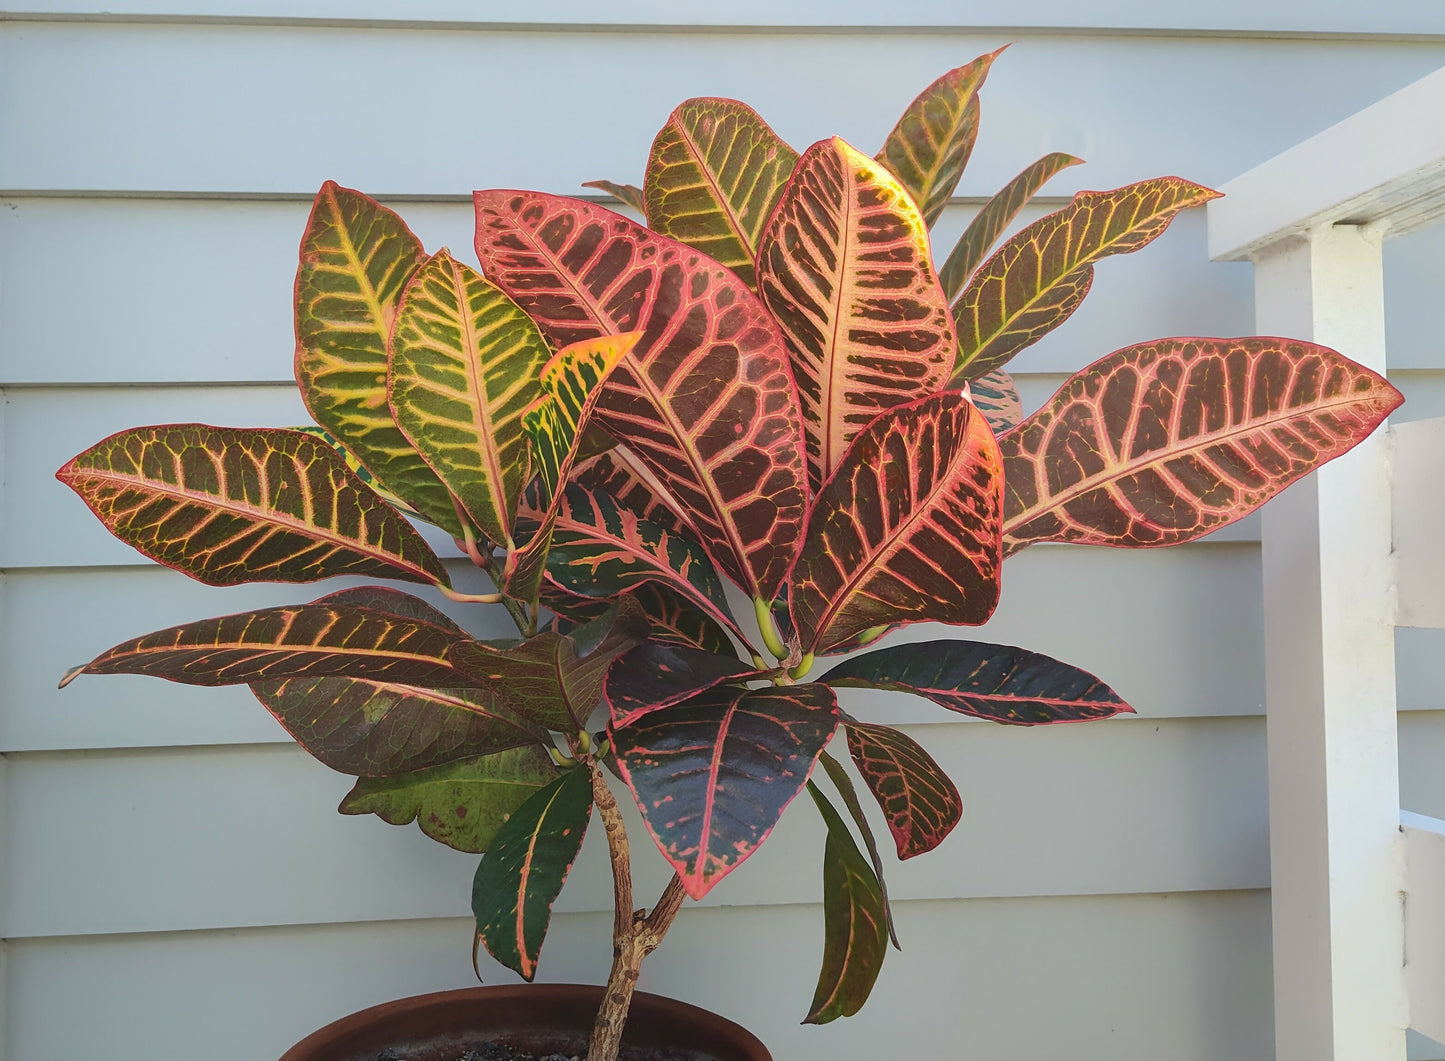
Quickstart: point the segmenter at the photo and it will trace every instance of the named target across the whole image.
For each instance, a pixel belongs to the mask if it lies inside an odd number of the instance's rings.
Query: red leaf
[[[685,506],[702,541],[719,566],[755,597],[773,598],[794,555],[808,497],[803,463],[801,415],[782,337],[765,308],[733,273],[695,250],[644,229],[620,215],[588,203],[533,192],[476,191],[477,251],[487,276],[522,305],[554,343],[563,344],[608,333],[642,329],[643,337],[610,379],[597,406],[599,423],[627,443],[657,479]]]
[[[849,750],[854,762],[884,813],[897,846],[898,858],[907,859],[936,848],[958,823],[963,813],[962,800],[954,783],[925,750],[908,736],[891,727],[850,721],[845,726]]]
[[[1287,339],[1253,337],[1237,339],[1171,338],[1114,352],[1071,378],[1040,411],[1000,439],[1007,485],[1004,507],[1005,553],[1045,540],[1132,547],[1163,546],[1189,541],[1248,514],[1295,480],[1353,447],[1375,429],[1404,398],[1383,378],[1326,347]]]

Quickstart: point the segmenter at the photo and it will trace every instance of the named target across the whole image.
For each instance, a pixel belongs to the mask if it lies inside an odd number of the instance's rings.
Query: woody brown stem
[[[602,1003],[597,1014],[589,1042],[587,1061],[616,1061],[624,1027],[643,961],[659,944],[678,913],[685,895],[680,878],[675,873],[650,915],[644,910],[634,910],[629,844],[622,815],[601,767],[594,759],[588,759],[594,798],[606,832],[614,884],[614,957]]]

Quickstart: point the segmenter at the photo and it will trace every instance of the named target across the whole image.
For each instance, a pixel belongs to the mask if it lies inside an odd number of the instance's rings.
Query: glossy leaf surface
[[[1018,232],[978,269],[953,307],[959,342],[959,359],[955,380],[977,378],[996,368],[1063,322],[1077,309],[1093,280],[1093,263],[1107,256],[1136,251],[1163,233],[1179,212],[1218,197],[1218,193],[1173,176],[1139,182],[1113,191],[1079,193],[1067,207],[1034,222]]]
[[[857,436],[844,461],[819,494],[811,513],[806,539],[790,580],[792,613],[805,651],[829,652],[875,626],[928,620],[959,624],[982,624],[998,601],[1000,556],[999,525],[1003,486],[997,446],[981,414],[960,393],[947,392],[891,410]]]
[[[864,842],[871,866],[878,883],[888,936],[895,949],[902,949],[898,939],[885,879],[882,860],[872,828],[864,812],[855,787],[842,764],[825,750],[820,753],[819,761],[838,793]],[[809,782],[815,799],[821,795],[814,782]]]
[[[786,336],[801,397],[811,479],[815,489],[838,466],[853,436],[887,408],[940,391],[952,371],[957,343],[947,302],[933,272],[926,224],[906,190],[887,170],[836,137],[814,145],[802,156],[763,234],[758,251],[758,290]]]
[[[760,676],[758,671],[731,655],[718,655],[679,645],[645,642],[618,659],[609,671],[604,686],[604,698],[608,704],[612,726],[619,727],[630,725],[649,711],[663,708],[687,699],[704,690],[730,680]]]
[[[392,335],[388,398],[399,427],[487,537],[498,544],[508,544],[517,501],[529,475],[528,444],[521,420],[524,410],[543,395],[537,376],[551,354],[535,325],[508,297],[473,270],[441,250],[420,267],[405,289]]]
[[[647,826],[667,861],[676,869],[689,896],[698,900],[756,850],[771,832],[788,803],[801,791],[815,760],[838,726],[836,698],[827,686],[812,683],[754,690],[722,685],[674,705],[646,713],[631,724],[610,730],[621,774],[632,791]]]
[[[804,1024],[823,1024],[858,1012],[869,996],[886,956],[888,933],[884,901],[878,879],[857,846],[841,817],[813,783],[809,782],[809,792],[827,824],[823,876],[825,930],[823,963],[814,997]]]
[[[467,642],[456,649],[457,665],[489,687],[518,715],[554,730],[572,733],[582,728],[602,698],[602,683],[612,661],[648,636],[649,629],[638,604],[625,598],[603,615],[564,634],[547,631],[521,641]]]
[[[1041,654],[1016,647],[958,640],[943,640],[895,645],[851,657],[826,673],[821,680],[836,687],[878,688],[918,694],[952,711],[982,719],[1016,725],[1034,725],[1092,720],[1134,711],[1110,688],[1090,673]]]
[[[453,652],[467,640],[442,627],[353,605],[317,603],[265,609],[183,624],[123,642],[64,676],[62,687],[80,673],[124,673],[145,674],[187,684],[217,686],[286,678],[337,676],[387,680],[444,688],[477,687],[478,681],[453,666]]]
[[[489,848],[501,826],[535,793],[558,777],[551,756],[541,746],[531,745],[417,771],[359,780],[340,804],[340,813],[355,815],[373,813],[391,825],[405,825],[415,821],[425,835],[456,850],[478,853]]]
[[[355,476],[335,449],[311,435],[279,429],[240,429],[181,424],[130,429],[111,436],[68,462],[56,476],[78,493],[112,533],[151,558],[213,586],[262,581],[305,582],[341,575],[359,575],[447,585],[447,574],[436,556],[413,527]]]
[[[603,492],[574,484],[568,486],[555,516],[548,572],[560,587],[582,596],[613,597],[648,581],[660,582],[686,597],[722,624],[733,625],[722,585],[708,556],[701,546],[683,534],[642,519]]]
[[[574,467],[573,480],[584,486],[604,491],[621,505],[639,516],[672,532],[685,531],[692,537],[697,538],[678,500],[670,495],[639,459],[626,446],[618,445],[611,449],[580,462]]]
[[[404,287],[426,258],[420,242],[395,213],[366,196],[328,181],[317,194],[301,246],[295,288],[296,378],[308,410],[317,423],[351,450],[383,486],[457,538],[462,533],[446,488],[397,427],[386,398],[389,338]]]
[[[1118,350],[1071,378],[1042,409],[1000,440],[1006,472],[1004,548],[1011,553],[1033,542],[1051,540],[1118,546],[1162,546],[1188,541],[1248,514],[1290,483],[1361,441],[1404,399],[1385,379],[1327,348],[1300,341],[1255,337],[1236,339],[1172,339]]]
[[[502,825],[482,859],[474,879],[472,901],[479,939],[493,958],[530,982],[535,975],[537,961],[550,921],[552,907],[578,854],[591,816],[592,788],[587,769],[576,767],[533,795]]]
[[[905,860],[935,849],[961,820],[963,806],[957,788],[947,774],[919,744],[901,731],[887,726],[850,721],[844,724],[850,755],[885,816],[896,844],[898,857]]]
[[[991,430],[996,437],[1018,425],[1022,419],[1022,403],[1013,377],[1003,369],[997,369],[969,383],[969,396],[974,405],[984,416]]]
[[[476,192],[478,253],[485,273],[522,305],[555,344],[640,328],[644,337],[604,387],[597,410],[601,425],[628,445],[693,517],[693,525],[717,565],[755,596],[771,600],[792,559],[808,498],[800,415],[783,338],[765,308],[734,274],[689,247],[649,232],[617,214],[589,204],[538,193]]]
[[[1001,49],[951,71],[934,81],[911,103],[885,141],[876,159],[897,175],[931,226],[939,217],[957,185],[977,138],[979,115],[977,93]]]
[[[939,271],[939,279],[946,296],[951,299],[956,296],[987,253],[1022,209],[1045,183],[1064,168],[1083,163],[1082,159],[1055,151],[1043,157],[1016,176],[988,201],[971,221]]]
[[[631,184],[615,182],[601,179],[581,183],[581,187],[597,189],[613,196],[625,205],[641,214],[645,215],[646,209],[643,189]]]
[[[653,142],[645,179],[646,216],[651,229],[695,248],[735,272],[749,287],[754,285],[754,259],[761,231],[799,155],[783,141],[751,107],[732,99],[697,98],[679,104]]]

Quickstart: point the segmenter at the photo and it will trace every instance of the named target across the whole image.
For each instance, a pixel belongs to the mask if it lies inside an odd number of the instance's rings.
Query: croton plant
[[[1027,420],[1004,364],[1075,312],[1101,258],[1137,250],[1217,193],[1174,176],[1086,193],[1001,240],[1037,189],[1076,158],[1052,153],[1027,167],[979,211],[939,268],[928,231],[947,205],[976,141],[981,85],[997,52],[943,75],[912,102],[875,157],[833,137],[797,153],[744,103],[710,97],[681,103],[654,140],[642,188],[596,181],[648,225],[592,202],[515,189],[475,192],[477,271],[443,249],[429,254],[393,211],[331,182],[320,190],[302,241],[295,287],[296,379],[316,425],[290,431],[175,424],[125,430],[79,455],[58,472],[114,534],[155,560],[211,585],[366,576],[429,586],[454,601],[505,607],[520,636],[480,641],[429,602],[377,585],[158,631],[115,646],[71,673],[141,673],[203,686],[245,683],[299,743],[326,765],[358,778],[340,810],[410,823],[451,847],[482,854],[472,890],[478,944],[531,980],[555,902],[596,809],[608,840],[615,886],[614,965],[588,1057],[613,1061],[639,967],[688,897],[699,900],[756,850],[805,787],[824,828],[822,970],[807,1022],[856,1013],[877,978],[891,932],[881,856],[844,758],[879,805],[901,860],[935,849],[961,819],[958,789],[912,736],[839,710],[840,686],[910,692],[960,715],[1018,726],[1100,719],[1132,709],[1093,674],[1025,649],[954,638],[863,648],[906,623],[982,624],[996,608],[1004,558],[1039,541],[1146,548],[1187,542],[1236,519],[1369,434],[1402,399],[1384,379],[1327,348],[1282,338],[1167,338],[1115,351],[1082,370]],[[608,772],[621,780],[674,877],[651,911],[633,909],[629,845]],[[461,592],[415,522],[439,527],[491,582],[487,593]],[[847,754],[826,751],[841,727]]]

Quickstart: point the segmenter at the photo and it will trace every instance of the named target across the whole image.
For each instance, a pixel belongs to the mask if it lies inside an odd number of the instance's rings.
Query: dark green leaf
[[[825,750],[820,755],[820,761],[863,838],[879,888],[889,937],[895,949],[901,950],[889,900],[882,862],[873,831],[864,812],[851,779],[842,765]]]

